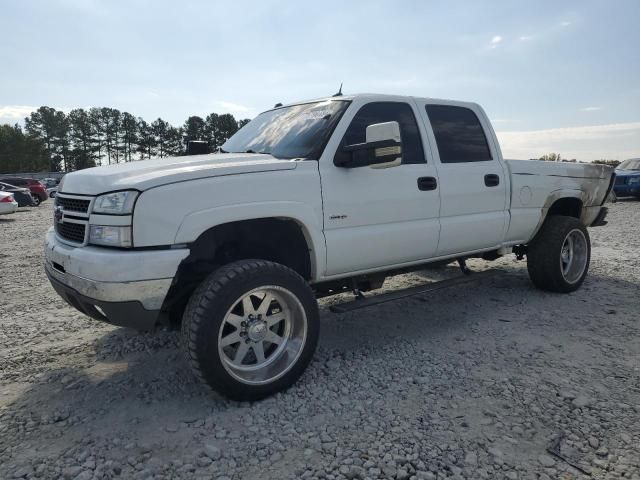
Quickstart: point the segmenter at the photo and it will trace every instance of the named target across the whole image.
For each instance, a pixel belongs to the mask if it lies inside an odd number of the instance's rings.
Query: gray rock
[[[69,480],[73,479],[79,475],[82,471],[82,467],[78,466],[69,466],[71,467],[67,467],[62,470],[62,475],[65,480]]]
[[[545,467],[551,467],[555,465],[555,461],[551,456],[544,454],[538,456],[538,459],[539,463]]]
[[[577,408],[583,408],[588,406],[592,403],[592,399],[588,397],[585,395],[578,395],[577,397],[572,400],[572,405]]]
[[[206,444],[204,447],[203,453],[209,458],[214,461],[215,461],[219,460],[222,456],[222,452],[220,448],[213,444]]]

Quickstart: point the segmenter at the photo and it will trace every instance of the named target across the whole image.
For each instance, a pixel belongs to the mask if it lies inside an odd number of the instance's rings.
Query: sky
[[[110,106],[150,120],[160,117],[178,126],[190,115],[228,113],[247,119],[275,105],[334,94],[342,81],[344,93],[386,93],[473,101],[482,104],[493,123],[506,158],[536,158],[550,151],[579,160],[640,158],[640,0],[557,0],[327,1],[316,2],[263,0],[259,1],[26,0],[20,1],[0,0],[0,123],[17,123],[41,104],[65,110],[81,107]]]

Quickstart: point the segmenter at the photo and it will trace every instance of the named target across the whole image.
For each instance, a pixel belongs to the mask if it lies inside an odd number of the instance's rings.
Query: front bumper
[[[45,270],[54,288],[70,305],[93,318],[117,325],[130,327],[140,330],[151,330],[157,323],[162,305],[181,261],[189,254],[189,249],[169,249],[145,251],[128,251],[89,246],[83,247],[73,247],[59,241],[51,228],[46,236],[45,247]]]

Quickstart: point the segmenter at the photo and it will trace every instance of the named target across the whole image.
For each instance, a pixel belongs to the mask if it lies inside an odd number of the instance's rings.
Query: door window
[[[372,102],[361,107],[356,114],[342,139],[341,146],[363,143],[366,141],[366,128],[370,125],[394,121],[398,122],[400,128],[402,145],[402,164],[426,163],[419,130],[413,110],[409,104],[401,102]],[[337,163],[345,159],[342,157],[350,155],[339,148],[335,155]]]
[[[453,163],[491,161],[492,157],[484,131],[476,114],[471,110],[464,107],[441,105],[427,105],[426,110],[435,136],[441,163]]]

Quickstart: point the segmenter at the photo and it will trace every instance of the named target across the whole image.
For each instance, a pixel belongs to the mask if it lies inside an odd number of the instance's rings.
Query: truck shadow
[[[393,391],[402,379],[384,373],[371,384],[371,372],[391,358],[398,364],[397,351],[405,349],[407,353],[394,371],[403,378],[418,375],[421,354],[458,361],[460,350],[483,349],[496,354],[496,343],[518,335],[517,329],[536,329],[536,321],[560,330],[578,332],[586,326],[576,307],[595,294],[613,302],[617,296],[637,290],[638,284],[594,275],[579,292],[566,296],[537,292],[530,285],[525,272],[517,271],[489,279],[485,282],[404,299],[340,315],[331,315],[324,301],[321,310],[322,332],[318,350],[308,370],[296,385],[286,392],[255,404],[232,402],[212,393],[194,379],[179,347],[179,334],[175,332],[140,334],[124,329],[116,329],[97,339],[92,346],[95,357],[87,359],[87,353],[78,356],[78,366],[45,370],[41,379],[21,392],[3,412],[7,430],[37,451],[42,447],[51,451],[51,438],[63,437],[78,443],[86,437],[123,436],[131,441],[152,443],[161,435],[171,435],[171,441],[185,440],[206,432],[223,436],[232,431],[237,415],[255,409],[256,413],[265,405],[287,401],[286,397],[304,394],[304,398],[316,399],[299,412],[292,411],[288,420],[295,423],[297,414],[307,416],[309,411],[322,411],[333,398],[334,385],[340,385],[340,395],[355,402],[361,392],[350,389],[353,376],[366,377],[372,388]],[[610,325],[608,335],[631,335],[629,330]],[[28,422],[36,426],[25,432],[23,426]],[[55,440],[62,450],[69,445]],[[609,314],[603,311],[602,318],[611,321]]]

